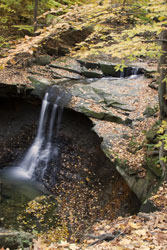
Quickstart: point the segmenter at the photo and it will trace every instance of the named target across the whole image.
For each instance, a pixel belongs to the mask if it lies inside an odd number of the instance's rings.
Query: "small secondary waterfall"
[[[129,79],[133,78],[136,78],[139,74],[140,76],[141,72],[140,68],[132,67],[126,67],[128,68],[124,68],[123,71],[120,71],[120,78],[123,78],[128,77],[128,79],[131,78]]]
[[[69,100],[70,96],[64,92],[60,92],[58,97],[56,97],[56,100],[53,104],[53,97],[50,93],[46,93],[44,98],[42,102],[42,105],[40,115],[38,128],[36,137],[35,137],[34,141],[28,150],[25,156],[19,165],[19,169],[22,169],[25,176],[29,178],[35,178],[36,170],[39,166],[43,168],[41,169],[40,170],[40,178],[41,180],[44,176],[48,166],[49,161],[51,156],[52,148],[52,138],[55,119],[56,119],[57,126],[56,129],[55,133],[57,136],[60,125],[62,114],[63,109],[65,105]],[[48,127],[48,132],[47,129],[47,125]],[[55,155],[56,157],[56,152]]]

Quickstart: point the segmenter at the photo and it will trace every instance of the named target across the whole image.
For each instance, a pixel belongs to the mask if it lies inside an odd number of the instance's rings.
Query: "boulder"
[[[145,72],[145,70],[146,69],[135,66],[128,65],[124,67],[123,71],[115,69],[118,64],[119,63],[113,63],[105,61],[97,60],[97,62],[91,62],[88,60],[78,60],[78,61],[81,65],[81,66],[86,68],[90,70],[91,68],[91,70],[95,69],[100,71],[104,76],[118,77],[127,77],[133,75],[137,75],[144,74]]]
[[[8,248],[12,250],[21,249],[25,249],[26,247],[30,247],[31,244],[34,237],[32,234],[26,232],[20,231],[11,230],[2,228],[0,228],[0,247],[6,248],[6,249]]]
[[[119,123],[124,123],[124,122],[121,117],[115,115],[111,112],[103,109],[103,108],[96,104],[92,104],[91,102],[87,101],[84,102],[84,104],[81,100],[80,103],[79,101],[75,107],[75,110],[84,114],[89,117],[98,119],[103,120]]]
[[[71,71],[67,69],[64,69],[60,67],[53,67],[55,68],[51,67],[53,68],[49,71],[52,73],[52,77],[55,79],[60,79],[64,78],[72,80],[79,80],[83,78],[81,75],[81,74],[76,73]]]
[[[102,78],[103,76],[103,72],[99,70],[87,70],[86,68],[82,68],[82,73],[81,73],[84,77],[91,78]]]
[[[151,171],[158,177],[162,177],[163,172],[162,168],[159,163],[159,155],[154,155],[154,156],[152,155],[151,157],[147,157],[146,160],[147,167],[151,170],[149,171]]]
[[[149,143],[156,143],[157,142],[157,138],[158,134],[157,133],[157,129],[152,128],[146,132],[146,139],[147,139]]]
[[[39,77],[40,78],[36,77],[37,78],[30,76],[29,77],[30,82],[31,80],[31,85],[32,85],[34,89],[31,91],[31,95],[34,96],[36,96],[38,98],[43,99],[44,93],[45,95],[46,91],[51,84],[48,79]]]
[[[149,106],[147,106],[143,113],[145,116],[150,117],[155,115],[158,110],[157,109],[157,108]]]
[[[35,63],[42,66],[46,66],[46,65],[50,64],[51,60],[51,57],[48,55],[42,55],[35,57]]]
[[[79,101],[72,107],[77,111],[85,114],[90,117],[99,119],[109,121],[120,123],[131,124],[132,120],[129,116],[134,110],[133,105],[127,100],[127,96],[133,98],[138,95],[138,90],[140,89],[140,85],[137,83],[136,85],[132,85],[131,82],[125,79],[100,79],[93,82],[89,84],[75,84],[70,90],[73,96],[79,98]]]
[[[80,63],[76,60],[72,58],[68,57],[61,57],[59,58],[54,61],[49,65],[50,67],[51,68],[62,69],[67,71],[70,72],[78,74],[81,74],[81,67]]]

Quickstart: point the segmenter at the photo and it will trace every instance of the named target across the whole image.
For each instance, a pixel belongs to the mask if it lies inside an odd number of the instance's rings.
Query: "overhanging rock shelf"
[[[50,71],[53,77],[52,80],[38,76],[30,75],[29,79],[32,87],[28,88],[23,85],[1,85],[1,97],[7,97],[22,98],[32,102],[43,98],[45,92],[49,85],[57,85],[59,89],[64,89],[72,94],[72,100],[68,107],[89,117],[94,125],[93,129],[102,140],[101,148],[109,159],[114,162],[117,169],[125,179],[130,187],[140,200],[144,201],[151,190],[152,192],[153,183],[158,183],[159,179],[151,171],[143,169],[144,165],[140,163],[144,158],[142,149],[139,144],[139,148],[135,153],[139,162],[133,162],[134,153],[129,152],[127,145],[136,135],[138,138],[142,137],[142,132],[140,131],[152,126],[154,120],[148,115],[144,115],[144,112],[149,105],[153,110],[157,103],[157,92],[149,87],[150,79],[145,78],[144,74],[150,77],[150,72],[142,68],[135,68],[131,66],[126,68],[123,73],[114,71],[114,64],[109,64],[101,62],[95,63],[74,60],[66,57],[66,61],[61,59],[51,63],[47,66],[47,70]],[[147,176],[144,178],[138,178],[143,172]],[[139,77],[136,76],[136,73],[143,74]],[[132,73],[132,76],[126,77]],[[127,161],[125,162],[127,156]]]

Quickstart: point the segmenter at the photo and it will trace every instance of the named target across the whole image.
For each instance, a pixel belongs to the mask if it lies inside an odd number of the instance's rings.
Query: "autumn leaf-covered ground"
[[[20,83],[29,84],[27,69],[26,64],[27,59],[34,57],[39,53],[45,54],[48,48],[55,49],[55,56],[59,56],[58,52],[60,47],[66,48],[69,54],[79,57],[84,55],[84,57],[96,54],[98,49],[112,58],[111,51],[111,45],[115,43],[115,39],[122,30],[129,29],[135,20],[135,16],[127,15],[119,9],[114,9],[109,6],[104,5],[94,8],[94,5],[82,6],[73,8],[65,14],[63,14],[56,18],[52,25],[46,28],[39,30],[37,36],[33,37],[26,36],[22,39],[17,41],[11,41],[10,45],[10,49],[3,49],[0,61],[0,73],[1,81],[9,84],[13,82]],[[32,248],[36,250],[54,249],[65,250],[89,249],[110,250],[149,250],[153,249],[158,250],[166,250],[167,240],[167,196],[167,185],[165,182],[159,189],[158,193],[149,198],[159,210],[155,212],[147,214],[143,213],[139,213],[133,216],[119,217],[114,220],[109,219],[101,220],[89,227],[83,236],[80,243],[63,241],[57,242],[53,232],[52,238],[48,238],[47,233],[40,236],[34,242]],[[85,30],[85,36],[80,40],[73,41],[73,35],[70,39],[70,30],[79,32],[73,34],[82,35]],[[136,167],[140,168],[140,156],[135,160],[135,155],[132,160]],[[114,239],[108,241],[105,240],[106,233]],[[42,72],[41,66],[33,66],[35,70]],[[126,153],[119,152],[124,159]],[[102,235],[104,236],[104,240],[98,238]],[[128,47],[133,45],[130,40]],[[115,57],[119,58],[118,51]],[[82,192],[81,187],[77,192]],[[144,130],[148,125],[144,124]],[[144,61],[141,56],[140,61]],[[156,66],[151,63],[151,67]],[[50,76],[45,71],[45,75]],[[140,42],[139,47],[142,46]],[[80,230],[79,227],[75,229]]]
[[[156,195],[155,195],[150,198],[157,206],[159,210],[155,212],[149,213],[141,213],[141,212],[136,215],[127,217],[118,217],[117,219],[112,221],[108,220],[103,220],[98,222],[93,225],[89,231],[84,237],[82,244],[71,243],[64,241],[57,243],[53,242],[48,244],[45,243],[47,242],[46,238],[40,238],[34,241],[34,249],[39,250],[48,249],[52,250],[56,249],[63,250],[77,250],[81,249],[86,250],[134,250],[138,249],[141,250],[166,250],[167,238],[167,195],[166,197],[167,189],[167,183],[164,183],[160,188]],[[108,241],[106,235],[112,237],[112,240]],[[99,240],[101,239],[106,237],[106,240]]]

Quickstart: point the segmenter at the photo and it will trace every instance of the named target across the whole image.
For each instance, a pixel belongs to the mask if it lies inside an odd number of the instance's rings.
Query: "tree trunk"
[[[161,36],[160,38],[162,45],[162,54],[160,58],[158,70],[160,75],[159,88],[159,100],[160,112],[160,116],[161,120],[167,120],[167,29],[165,29],[161,32]],[[167,170],[165,161],[163,160],[164,156],[164,147],[165,143],[163,139],[162,144],[159,150],[159,159],[162,170],[162,179],[165,180],[167,176]],[[167,133],[167,131],[165,131],[165,136]]]
[[[163,53],[160,58],[159,65],[160,80],[159,85],[159,99],[160,111],[160,115],[161,119],[167,119],[167,83],[166,79],[167,75],[167,29],[166,29],[162,31],[160,39],[162,42],[162,49]]]
[[[124,7],[126,3],[126,0],[123,0],[123,5],[122,3],[123,7]]]
[[[38,0],[35,0],[34,9],[34,33],[36,31],[37,27],[37,19],[38,5]]]

